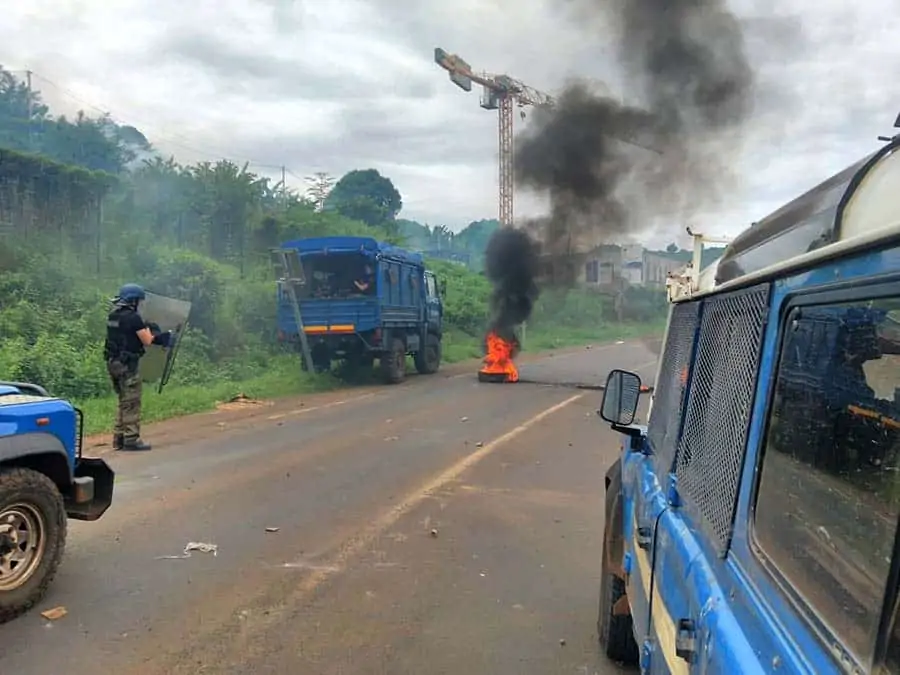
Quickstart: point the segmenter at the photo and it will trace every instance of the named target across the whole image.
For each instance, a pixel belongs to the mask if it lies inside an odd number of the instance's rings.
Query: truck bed
[[[316,299],[303,300],[299,303],[304,325],[308,332],[312,329],[318,332],[337,329],[342,332],[364,332],[375,328],[380,325],[379,307],[377,298]],[[294,335],[298,333],[291,301],[283,297],[278,305],[278,328],[286,334]]]

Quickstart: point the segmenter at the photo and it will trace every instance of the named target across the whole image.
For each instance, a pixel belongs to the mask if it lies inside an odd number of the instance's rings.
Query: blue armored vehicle
[[[283,259],[277,293],[279,338],[284,341],[306,342],[305,348],[316,372],[329,370],[333,361],[342,360],[353,367],[370,367],[378,357],[386,382],[398,383],[406,377],[406,355],[412,355],[418,373],[431,374],[438,370],[441,360],[443,325],[443,287],[432,272],[426,270],[422,256],[367,237],[333,236],[286,241],[276,253]],[[302,335],[297,323],[302,324]]]
[[[55,575],[63,557],[67,533],[67,518],[88,521],[98,520],[111,505],[115,474],[103,459],[82,457],[83,421],[81,412],[66,401],[52,396],[42,388],[32,384],[0,382],[0,624],[25,612],[42,599]]]
[[[683,288],[676,288],[646,425],[638,422],[640,376],[613,370],[607,382],[601,414],[623,437],[623,451],[606,475],[606,520],[598,626],[601,645],[610,658],[640,665],[642,673],[691,673],[816,675],[900,673],[900,341],[900,135],[882,147],[749,228],[730,243],[720,260],[706,271],[693,270]]]

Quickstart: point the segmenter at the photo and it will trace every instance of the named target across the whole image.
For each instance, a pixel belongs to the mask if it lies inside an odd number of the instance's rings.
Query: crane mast
[[[553,106],[553,100],[551,96],[529,86],[520,81],[508,76],[474,72],[469,64],[457,55],[448,53],[440,48],[436,48],[434,59],[436,64],[448,71],[451,81],[464,91],[471,92],[473,83],[481,85],[483,89],[480,104],[485,110],[498,110],[499,190],[499,209],[498,218],[501,226],[512,226],[514,221],[513,136],[513,112],[515,105],[521,108],[527,106]]]
[[[526,106],[553,107],[555,103],[553,97],[509,76],[474,72],[469,64],[456,54],[451,54],[440,48],[435,48],[434,62],[448,72],[450,81],[465,91],[470,92],[474,83],[483,86],[480,104],[485,110],[498,110],[499,152],[499,221],[502,226],[512,226],[514,222],[513,121],[514,104],[521,108]],[[617,138],[626,143],[660,154],[660,150],[654,147],[652,138],[643,139],[635,135],[617,134]]]

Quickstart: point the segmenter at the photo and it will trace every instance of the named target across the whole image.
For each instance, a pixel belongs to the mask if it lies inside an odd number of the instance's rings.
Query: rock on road
[[[47,598],[32,612],[0,628],[0,672],[39,675],[212,673],[308,675],[429,673],[502,675],[618,673],[618,669],[600,656],[595,635],[603,516],[603,474],[618,453],[619,441],[595,414],[601,392],[532,384],[498,385],[476,383],[476,365],[466,364],[398,385],[355,389],[182,419],[149,427],[145,433],[156,449],[146,454],[106,456],[117,472],[116,500],[104,518],[95,523],[71,523],[67,555]],[[648,383],[654,375],[656,356],[644,343],[630,342],[569,351],[520,365],[523,376],[548,382],[602,382],[611,367],[635,368]],[[218,551],[176,558],[191,541],[216,544]],[[40,611],[63,605],[69,614],[53,622],[42,618]]]

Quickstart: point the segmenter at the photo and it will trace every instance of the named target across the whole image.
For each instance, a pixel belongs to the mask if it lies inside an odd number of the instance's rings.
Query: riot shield
[[[156,323],[162,331],[172,330],[172,341],[168,349],[155,345],[147,346],[145,356],[141,359],[139,368],[143,380],[148,383],[159,382],[158,389],[160,393],[169,380],[181,340],[187,328],[191,309],[191,303],[151,293],[147,293],[141,308],[141,315],[147,323]]]

